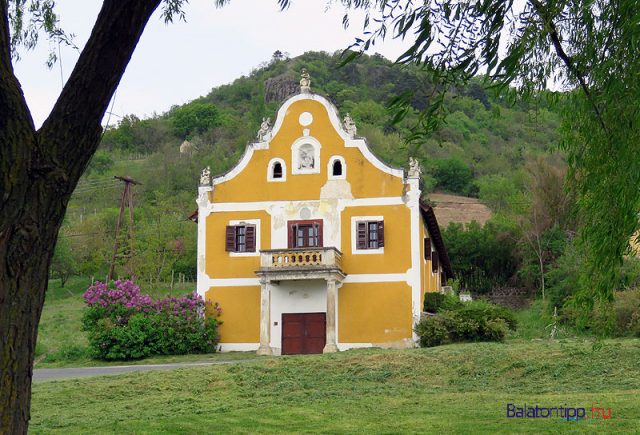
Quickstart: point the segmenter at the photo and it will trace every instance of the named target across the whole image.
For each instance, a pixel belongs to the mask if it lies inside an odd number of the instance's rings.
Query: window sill
[[[261,254],[257,251],[255,252],[229,252],[229,256],[232,257],[256,257],[260,255]]]
[[[372,249],[354,249],[352,253],[353,255],[366,254],[384,254],[384,247],[380,248]]]

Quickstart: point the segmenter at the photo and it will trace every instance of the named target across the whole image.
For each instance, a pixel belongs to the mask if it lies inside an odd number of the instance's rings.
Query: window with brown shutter
[[[356,247],[361,250],[368,249],[376,249],[384,247],[384,221],[362,221],[356,223],[356,236],[357,240]]]
[[[226,227],[225,250],[228,252],[256,252],[256,225],[230,225]]]
[[[255,252],[256,248],[256,242],[255,237],[256,229],[254,225],[247,225],[245,228],[245,251],[243,252]]]
[[[227,226],[226,229],[226,249],[224,249],[228,252],[235,252],[236,250],[236,227],[234,226]]]
[[[431,257],[432,267],[432,271],[433,273],[437,273],[439,269],[439,257],[437,252],[435,251],[433,251]]]
[[[431,258],[431,240],[428,238],[424,238],[424,259],[426,260],[430,260]]]

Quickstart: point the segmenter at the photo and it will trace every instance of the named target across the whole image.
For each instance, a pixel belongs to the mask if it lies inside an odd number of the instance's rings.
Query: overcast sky
[[[345,31],[341,24],[344,10],[336,4],[326,11],[327,0],[298,0],[286,11],[280,13],[276,0],[234,0],[222,9],[215,8],[213,0],[192,0],[186,7],[187,22],[164,23],[158,10],[150,20],[116,93],[113,112],[118,115],[133,114],[142,117],[164,112],[173,105],[184,103],[207,93],[214,87],[230,82],[242,75],[247,75],[262,62],[268,61],[276,50],[287,52],[293,57],[311,50],[335,51],[348,47],[361,32],[361,22],[355,14],[349,29]],[[61,47],[61,63],[49,70],[45,65],[50,44],[45,41],[34,51],[22,54],[22,59],[15,64],[16,73],[21,82],[35,122],[39,126],[49,113],[61,89],[61,65],[63,79],[68,78],[79,53],[68,47]],[[76,35],[75,42],[81,50],[87,40],[101,4],[100,0],[66,0],[57,4],[62,27],[68,32]],[[389,41],[372,50],[394,60],[402,51],[401,43]],[[113,116],[110,123],[116,122],[118,118]]]

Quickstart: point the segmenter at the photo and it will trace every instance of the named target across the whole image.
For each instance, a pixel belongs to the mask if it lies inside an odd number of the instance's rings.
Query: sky
[[[351,26],[346,30],[342,27],[343,8],[335,3],[327,11],[327,0],[294,0],[290,8],[281,13],[276,0],[233,0],[223,8],[215,8],[213,0],[191,0],[185,8],[186,20],[165,24],[158,9],[148,24],[116,92],[113,102],[113,116],[106,115],[103,124],[114,125],[122,115],[133,114],[142,118],[165,112],[172,106],[185,103],[207,93],[214,87],[231,82],[242,75],[247,75],[262,63],[268,61],[277,49],[294,57],[308,51],[322,51],[333,52],[348,47],[362,31],[362,14],[350,14]],[[79,51],[64,46],[60,47],[60,62],[50,69],[45,65],[50,47],[57,51],[58,46],[43,40],[35,50],[21,53],[21,60],[13,63],[37,127],[45,120],[79,56]],[[62,29],[75,35],[74,43],[81,49],[85,44],[101,5],[100,0],[66,0],[56,5]],[[405,45],[397,41],[389,40],[371,50],[393,60],[401,54]]]

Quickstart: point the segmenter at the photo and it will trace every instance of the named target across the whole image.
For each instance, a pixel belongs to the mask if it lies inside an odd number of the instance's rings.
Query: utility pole
[[[114,176],[114,178],[124,182],[125,185],[121,199],[120,210],[119,217],[116,224],[114,248],[107,281],[111,281],[113,277],[119,244],[119,239],[118,239],[123,222],[125,204],[128,204],[129,213],[128,240],[129,238],[130,253],[128,254],[130,263],[133,256],[133,242],[134,238],[133,225],[133,200],[132,191],[133,185],[139,185],[142,184],[126,176]],[[133,270],[131,270],[131,278],[135,277],[134,276]]]

